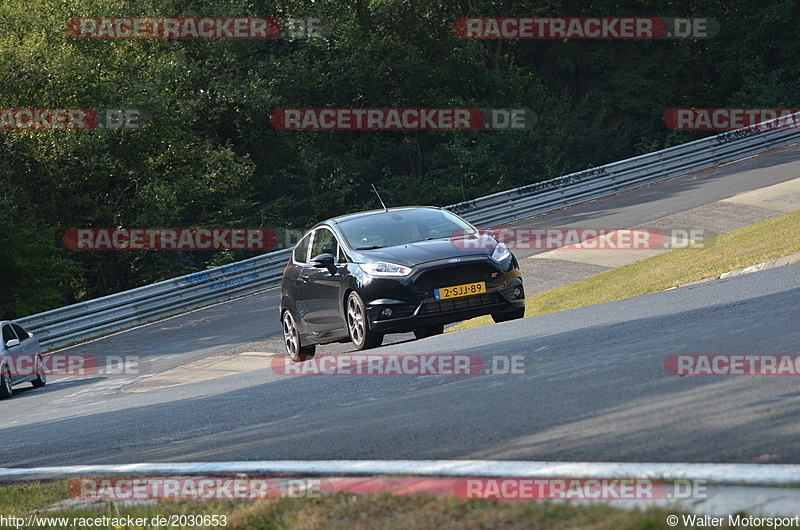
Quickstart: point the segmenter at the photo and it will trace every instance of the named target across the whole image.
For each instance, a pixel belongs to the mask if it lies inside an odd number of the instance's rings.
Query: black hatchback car
[[[387,333],[413,332],[418,339],[442,333],[445,324],[489,314],[498,322],[524,317],[525,307],[523,281],[516,259],[505,245],[496,241],[490,233],[482,233],[463,219],[444,209],[431,207],[404,207],[357,213],[327,220],[309,230],[295,247],[283,274],[280,312],[286,350],[293,361],[312,359],[317,344],[352,341],[358,350],[379,346]]]

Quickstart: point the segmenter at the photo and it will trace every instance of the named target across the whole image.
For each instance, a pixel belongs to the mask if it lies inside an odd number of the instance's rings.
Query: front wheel
[[[495,323],[505,322],[508,321],[523,318],[525,313],[525,308],[519,308],[508,312],[500,313],[493,313],[491,316]]]
[[[37,356],[36,361],[36,370],[35,372],[37,376],[34,380],[31,381],[33,387],[39,388],[46,385],[46,378],[45,365],[42,356]]]
[[[364,304],[360,296],[355,292],[351,292],[347,299],[346,306],[346,312],[347,324],[351,340],[358,350],[363,350],[380,346],[383,340],[383,335],[372,331],[369,328]]]
[[[300,362],[312,359],[315,354],[315,345],[301,346],[299,333],[294,319],[290,311],[286,310],[283,314],[282,319],[282,326],[286,351],[291,360],[295,362]]]

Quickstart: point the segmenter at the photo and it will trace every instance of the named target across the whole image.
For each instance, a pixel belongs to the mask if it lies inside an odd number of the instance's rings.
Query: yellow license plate
[[[476,283],[472,283],[436,289],[434,291],[434,299],[439,300],[472,295],[486,293],[486,287],[485,282],[478,282]]]

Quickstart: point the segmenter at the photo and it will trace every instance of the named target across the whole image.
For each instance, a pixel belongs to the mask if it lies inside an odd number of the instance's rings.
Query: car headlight
[[[509,258],[511,255],[510,251],[507,246],[503,243],[499,243],[495,248],[491,256],[492,259],[497,262],[502,262]]]
[[[373,263],[364,263],[359,265],[365,272],[371,275],[376,276],[403,277],[408,275],[412,272],[411,268],[396,264],[385,262],[377,262]]]

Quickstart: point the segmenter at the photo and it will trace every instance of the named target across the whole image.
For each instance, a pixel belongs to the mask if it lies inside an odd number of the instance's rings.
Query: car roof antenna
[[[375,186],[371,182],[371,185],[383,207],[385,212],[389,212],[378,192]]]

